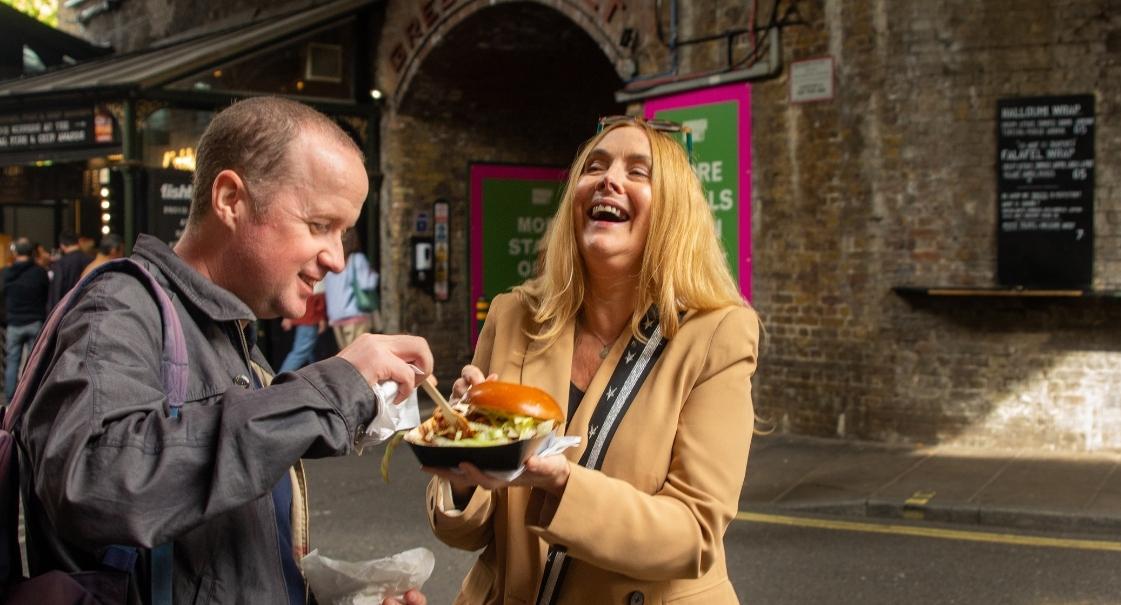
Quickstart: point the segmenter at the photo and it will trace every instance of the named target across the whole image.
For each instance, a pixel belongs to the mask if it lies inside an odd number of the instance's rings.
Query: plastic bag
[[[400,597],[409,589],[420,589],[430,576],[434,568],[435,556],[428,548],[419,547],[389,557],[361,562],[351,562],[332,559],[319,555],[317,548],[301,559],[301,566],[310,588],[320,603],[336,605],[379,605],[386,596]]]

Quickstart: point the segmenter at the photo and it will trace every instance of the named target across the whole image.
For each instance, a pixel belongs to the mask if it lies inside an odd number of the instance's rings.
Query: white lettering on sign
[[[718,191],[706,190],[706,194],[710,208],[713,212],[720,211],[727,211],[732,210],[734,203],[733,191],[730,189],[722,189]]]
[[[1015,119],[1045,117],[1050,117],[1050,108],[1047,106],[1024,106],[1020,107],[1005,107],[1001,108],[1000,117],[1003,119]]]
[[[520,277],[525,278],[529,277],[532,271],[533,265],[531,261],[527,259],[523,259],[518,262],[517,267],[517,272]]]
[[[57,141],[62,142],[80,142],[86,140],[86,134],[84,131],[76,130],[71,130],[58,133],[57,136]]]
[[[722,161],[714,161],[710,162],[699,162],[696,166],[696,170],[698,177],[703,183],[720,182],[723,180],[722,171]]]
[[[23,123],[21,124],[16,124],[11,127],[11,132],[19,134],[26,133],[31,134],[41,132],[41,124],[37,123]]]
[[[537,234],[544,233],[553,219],[544,217],[517,217],[517,233],[532,233]]]
[[[1059,104],[1051,106],[1051,114],[1055,116],[1067,116],[1071,117],[1080,115],[1082,109],[1081,104],[1077,103],[1072,104]]]
[[[536,249],[538,240],[533,238],[511,238],[508,243],[508,253],[512,256],[516,256],[532,254]]]
[[[164,183],[160,189],[160,195],[163,200],[191,200],[193,193],[193,186],[189,184],[178,184]]]
[[[554,193],[552,189],[535,188],[531,190],[531,205],[546,206],[552,202]]]

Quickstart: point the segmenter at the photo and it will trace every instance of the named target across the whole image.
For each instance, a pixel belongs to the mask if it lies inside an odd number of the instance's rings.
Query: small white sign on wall
[[[790,103],[798,103],[832,100],[834,96],[834,72],[832,56],[793,62],[790,67]]]

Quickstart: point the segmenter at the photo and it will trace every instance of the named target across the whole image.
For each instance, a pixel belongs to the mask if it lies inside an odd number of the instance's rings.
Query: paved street
[[[449,548],[435,539],[428,528],[425,512],[424,495],[428,475],[419,471],[419,464],[407,445],[403,443],[395,450],[388,485],[378,475],[383,447],[367,450],[366,455],[306,462],[309,484],[312,546],[328,557],[352,561],[361,561],[389,556],[419,546],[428,548],[435,553],[436,567],[424,591],[433,605],[450,603],[474,559],[474,554]]]
[[[1043,605],[1117,603],[1121,598],[1121,544],[1108,535],[1066,534],[1057,531],[1013,533],[1005,529],[967,524],[916,523],[860,517],[789,516],[770,506],[763,512],[747,512],[733,524],[726,539],[731,577],[743,602],[777,605],[803,603],[893,604],[906,602],[971,604],[1018,603]],[[445,548],[430,535],[423,512],[423,494],[427,476],[419,472],[413,454],[404,445],[396,453],[391,468],[391,484],[385,485],[378,476],[381,448],[361,456],[308,463],[313,514],[312,541],[324,555],[355,561],[386,556],[421,545],[436,553],[436,571],[424,590],[433,604],[449,603],[475,555]]]
[[[1121,578],[1116,572],[1121,563],[1121,543],[1114,542],[1103,545],[1113,550],[1088,550],[1096,545],[1084,539],[1066,540],[1055,534],[1013,534],[933,523],[905,524],[882,521],[837,521],[823,517],[779,518],[799,525],[775,524],[775,518],[764,514],[762,522],[736,521],[726,535],[730,572],[741,602],[774,605],[818,604],[895,605],[902,603],[978,605],[1005,604],[1055,605],[1064,604],[1111,604],[1121,602]],[[918,536],[901,533],[913,529],[926,530],[930,535]],[[826,527],[805,527],[819,521]]]

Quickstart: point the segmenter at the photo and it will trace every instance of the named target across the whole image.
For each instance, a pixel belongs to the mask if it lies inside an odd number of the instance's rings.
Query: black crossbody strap
[[[640,331],[646,342],[641,342],[637,336],[632,336],[593,413],[588,432],[589,446],[584,452],[578,464],[590,469],[599,470],[620,422],[632,403],[637,393],[666,345],[666,341],[662,336],[656,307],[650,306],[640,325]],[[553,545],[549,550],[537,600],[537,605],[552,605],[559,593],[569,562],[565,547]]]

